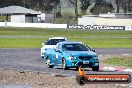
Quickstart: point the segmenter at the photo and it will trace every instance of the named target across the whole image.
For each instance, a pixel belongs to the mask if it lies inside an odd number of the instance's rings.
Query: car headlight
[[[77,57],[73,56],[68,56],[68,59],[71,60],[77,60]]]
[[[93,57],[93,59],[98,59],[97,55],[96,57]]]

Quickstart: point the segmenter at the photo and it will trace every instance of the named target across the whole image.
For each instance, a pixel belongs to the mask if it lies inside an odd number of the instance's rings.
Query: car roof
[[[66,38],[64,37],[53,37],[48,39],[65,39],[66,41]]]
[[[59,42],[59,44],[84,44],[82,42],[78,42],[66,41],[62,41],[64,42]]]

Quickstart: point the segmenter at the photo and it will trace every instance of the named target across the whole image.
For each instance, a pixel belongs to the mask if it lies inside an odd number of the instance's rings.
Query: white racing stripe
[[[127,55],[131,55],[129,54],[121,54],[127,56]]]
[[[126,69],[122,71],[128,72],[132,72],[132,69]]]
[[[125,69],[120,69],[117,67],[107,67],[103,66],[105,67],[100,67],[101,70],[106,71],[121,71],[128,72],[132,72],[132,69],[129,69],[125,68],[127,69],[123,68]]]
[[[113,67],[102,67],[102,70],[107,71],[117,71],[117,69]]]

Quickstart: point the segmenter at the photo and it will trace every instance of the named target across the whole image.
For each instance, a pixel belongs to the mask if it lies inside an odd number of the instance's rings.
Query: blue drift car
[[[55,48],[47,48],[44,54],[44,58],[46,59],[46,63],[49,68],[53,68],[55,66],[59,66],[59,65],[63,67],[64,70],[71,68],[75,68],[78,69],[79,67],[79,66],[92,68],[93,71],[98,71],[99,69],[99,60],[97,55],[94,50],[92,50],[87,46],[80,42],[71,42],[66,41],[62,42],[59,42],[56,46]]]

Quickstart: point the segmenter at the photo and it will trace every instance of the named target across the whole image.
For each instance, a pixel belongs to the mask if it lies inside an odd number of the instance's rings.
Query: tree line
[[[97,14],[102,13],[113,12],[116,8],[116,12],[118,13],[120,12],[120,8],[122,8],[124,12],[131,12],[132,10],[132,0],[69,0],[69,2],[71,2],[75,8],[75,14],[77,17],[78,13],[78,2],[82,3],[81,4],[81,6],[79,7],[81,10],[81,15],[85,15],[88,8],[92,5],[92,8],[90,8],[90,12],[93,14]],[[48,12],[46,13],[53,11],[53,9],[57,17],[61,17],[61,6],[60,2],[63,0],[0,0],[0,7],[4,7],[14,5],[16,5],[32,9],[43,12]],[[116,6],[116,7],[115,9],[113,2],[111,1],[114,1]]]

